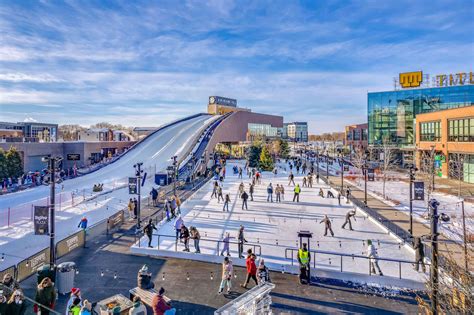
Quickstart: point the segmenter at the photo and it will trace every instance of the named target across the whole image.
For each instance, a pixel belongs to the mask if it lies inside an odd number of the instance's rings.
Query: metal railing
[[[275,288],[274,284],[266,282],[260,285],[254,287],[231,301],[215,311],[214,315],[246,314],[272,314],[271,310],[270,310],[272,302],[270,295],[271,291]]]
[[[160,240],[164,238],[170,238],[175,240],[174,245],[174,251],[178,251],[179,237],[177,239],[176,235],[154,234],[153,233],[153,237],[157,237],[156,241],[157,243],[157,247],[156,247],[159,251],[160,247]],[[223,240],[219,240],[206,238],[200,238],[200,244],[201,246],[201,242],[206,242],[215,243],[216,245],[216,255],[220,255],[220,244],[225,242]],[[261,256],[261,246],[257,244],[245,243],[244,244],[245,246],[254,248],[253,249],[253,253],[257,256]],[[135,240],[137,243],[137,237],[139,237],[138,242],[138,247],[141,248],[141,237],[144,235],[137,235]],[[234,244],[238,245],[239,243],[240,242],[231,241],[227,242],[230,244]],[[192,240],[191,238],[188,240]]]
[[[403,260],[388,258],[379,257],[375,258],[370,258],[366,256],[354,254],[348,254],[335,252],[316,250],[310,250],[310,256],[313,256],[311,260],[313,264],[313,268],[316,268],[316,254],[323,255],[339,256],[340,262],[340,272],[344,272],[343,265],[343,258],[346,257],[353,259],[363,259],[367,260],[369,270],[368,274],[372,276],[372,271],[370,262],[372,260],[379,261],[383,261],[390,262],[398,264],[398,275],[399,279],[402,279],[402,264],[407,264],[411,265],[416,264],[416,262],[407,260]],[[299,249],[293,248],[285,248],[285,259],[291,259],[291,265],[294,266],[294,260],[297,261],[294,257],[298,255],[294,255],[295,251],[297,253]],[[429,266],[429,263],[425,263],[425,266]],[[291,256],[287,253],[291,252]]]

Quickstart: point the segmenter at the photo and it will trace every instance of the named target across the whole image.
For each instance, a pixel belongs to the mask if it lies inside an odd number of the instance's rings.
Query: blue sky
[[[474,1],[468,1],[173,1],[4,1],[0,2],[0,121],[21,121],[28,119],[49,122],[89,125],[102,120],[132,126],[152,126],[193,113],[205,111],[208,95],[217,95],[237,98],[240,105],[259,112],[283,115],[287,121],[308,120],[311,133],[342,130],[345,124],[366,122],[367,91],[392,90],[394,77],[400,72],[421,70],[433,74],[474,71]]]

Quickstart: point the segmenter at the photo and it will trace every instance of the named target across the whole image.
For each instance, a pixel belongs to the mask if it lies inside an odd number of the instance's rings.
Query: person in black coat
[[[424,262],[424,256],[425,258],[424,250],[424,246],[421,241],[421,238],[417,237],[416,239],[415,237],[414,251],[415,249],[415,259],[416,265],[414,269],[417,271],[419,271],[419,264],[421,263],[423,272],[426,272],[426,268]]]
[[[152,247],[151,245],[153,233],[153,230],[157,230],[157,229],[155,225],[152,221],[152,219],[149,219],[149,221],[147,225],[145,226],[143,230],[146,235],[147,235],[148,239],[148,247]]]

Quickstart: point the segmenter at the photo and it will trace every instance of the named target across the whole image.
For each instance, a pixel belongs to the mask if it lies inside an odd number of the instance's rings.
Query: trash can
[[[65,294],[69,293],[74,286],[75,275],[76,269],[76,264],[73,262],[63,262],[57,266],[57,281],[56,283],[58,291],[61,294]]]
[[[43,265],[37,269],[37,283],[39,284],[44,278],[48,277],[53,281],[51,282],[55,282],[55,272],[54,267],[52,270],[49,264],[47,265]]]

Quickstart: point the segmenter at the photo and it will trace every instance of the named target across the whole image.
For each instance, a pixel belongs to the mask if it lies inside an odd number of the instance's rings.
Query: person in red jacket
[[[166,301],[164,296],[165,288],[161,287],[157,295],[154,296],[152,300],[152,304],[153,314],[156,315],[163,315],[166,311],[170,310],[171,313],[175,313],[175,309],[172,309],[171,305],[167,302]]]
[[[246,288],[247,288],[247,284],[249,283],[250,279],[253,279],[256,285],[258,284],[256,275],[257,273],[257,268],[255,263],[256,257],[252,252],[251,254],[249,254],[246,260],[247,275],[246,280],[244,284],[241,284],[241,287]]]

